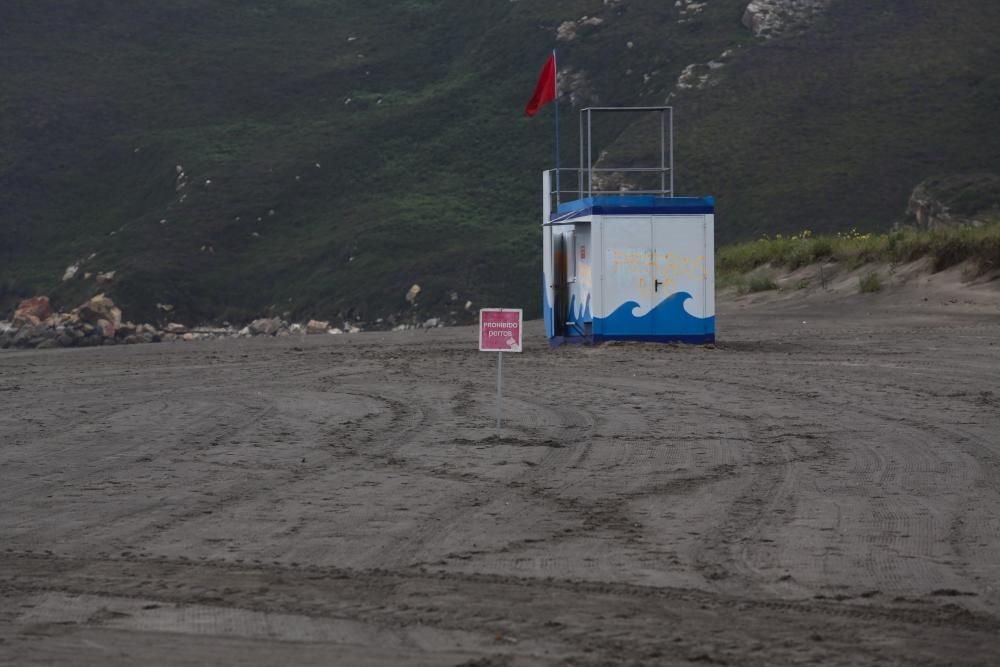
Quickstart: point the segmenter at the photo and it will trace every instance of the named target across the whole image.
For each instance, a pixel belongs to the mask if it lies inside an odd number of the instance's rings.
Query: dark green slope
[[[910,187],[932,173],[991,169],[998,151],[990,123],[997,121],[997,46],[986,36],[997,12],[987,0],[950,3],[944,10],[929,2],[841,3],[830,19],[801,37],[760,44],[738,22],[746,2],[714,1],[698,19],[680,25],[674,4],[656,0],[523,2],[288,0],[137,1],[7,0],[0,13],[0,299],[30,292],[51,293],[66,306],[99,288],[89,279],[59,280],[68,264],[96,253],[79,271],[118,271],[110,292],[134,319],[157,318],[155,303],[175,304],[180,320],[241,319],[270,311],[301,317],[360,317],[368,321],[409,310],[402,297],[413,282],[423,286],[419,311],[439,313],[465,304],[524,305],[532,315],[538,308],[539,172],[552,163],[551,109],[530,121],[520,114],[560,22],[588,15],[605,20],[559,46],[562,64],[582,73],[601,104],[662,104],[682,69],[734,47],[737,53],[713,87],[678,97],[678,185],[682,193],[719,195],[721,238],[791,229],[886,224],[901,211]],[[566,109],[565,161],[575,161],[573,113]],[[183,166],[187,186],[176,190],[176,165]],[[627,131],[613,147],[630,152]]]
[[[902,216],[910,192],[916,184],[931,175],[1000,170],[1000,43],[995,34],[1000,21],[1000,4],[970,0],[947,3],[884,1],[835,4],[829,17],[803,36],[759,46],[734,63],[719,86],[680,102],[681,146],[688,185],[720,194],[722,240],[797,229],[823,230],[884,228]]]

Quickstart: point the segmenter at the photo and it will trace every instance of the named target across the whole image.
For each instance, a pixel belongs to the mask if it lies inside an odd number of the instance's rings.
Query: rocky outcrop
[[[556,37],[557,41],[573,41],[577,36],[581,28],[601,26],[604,22],[604,18],[584,16],[577,20],[566,21],[560,24],[557,30]]]
[[[565,99],[572,107],[579,107],[587,105],[595,105],[599,103],[600,99],[591,80],[586,71],[569,67],[559,69],[558,84],[558,93],[561,99]]]
[[[768,39],[808,28],[828,7],[833,0],[752,0],[748,5],[742,17],[742,23],[757,36]]]
[[[909,198],[906,215],[908,222],[924,229],[929,229],[964,224],[978,225],[990,218],[1000,216],[1000,176],[987,173],[929,177],[915,187]]]
[[[28,299],[21,302],[15,312],[13,320],[13,325],[25,325],[38,326],[44,320],[52,315],[52,309],[48,297],[43,296]]]

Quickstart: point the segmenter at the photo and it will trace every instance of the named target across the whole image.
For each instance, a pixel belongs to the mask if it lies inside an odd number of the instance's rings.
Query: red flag
[[[556,99],[556,65],[555,54],[553,53],[542,68],[536,88],[533,96],[525,108],[526,116],[533,117],[542,106]]]

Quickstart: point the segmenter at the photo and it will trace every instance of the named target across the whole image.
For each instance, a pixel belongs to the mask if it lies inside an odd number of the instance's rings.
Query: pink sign
[[[513,352],[522,352],[522,309],[480,309],[479,347],[480,351]]]

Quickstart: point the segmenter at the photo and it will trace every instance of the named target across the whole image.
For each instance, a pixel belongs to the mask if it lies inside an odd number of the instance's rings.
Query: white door
[[[709,303],[707,298],[708,274],[711,258],[707,256],[705,217],[701,215],[685,216],[672,216],[654,219],[652,226],[654,259],[653,266],[653,308],[656,312],[654,318],[668,317],[673,319],[682,314],[678,307],[655,307],[673,296],[674,301],[686,302],[683,310],[695,318],[709,317]],[[657,321],[657,329],[662,332],[670,332],[673,325],[667,321]]]
[[[655,334],[652,318],[649,314],[653,305],[654,287],[653,240],[651,218],[647,216],[606,216],[602,225],[603,247],[602,314],[595,313],[594,334],[626,336],[648,336]]]

